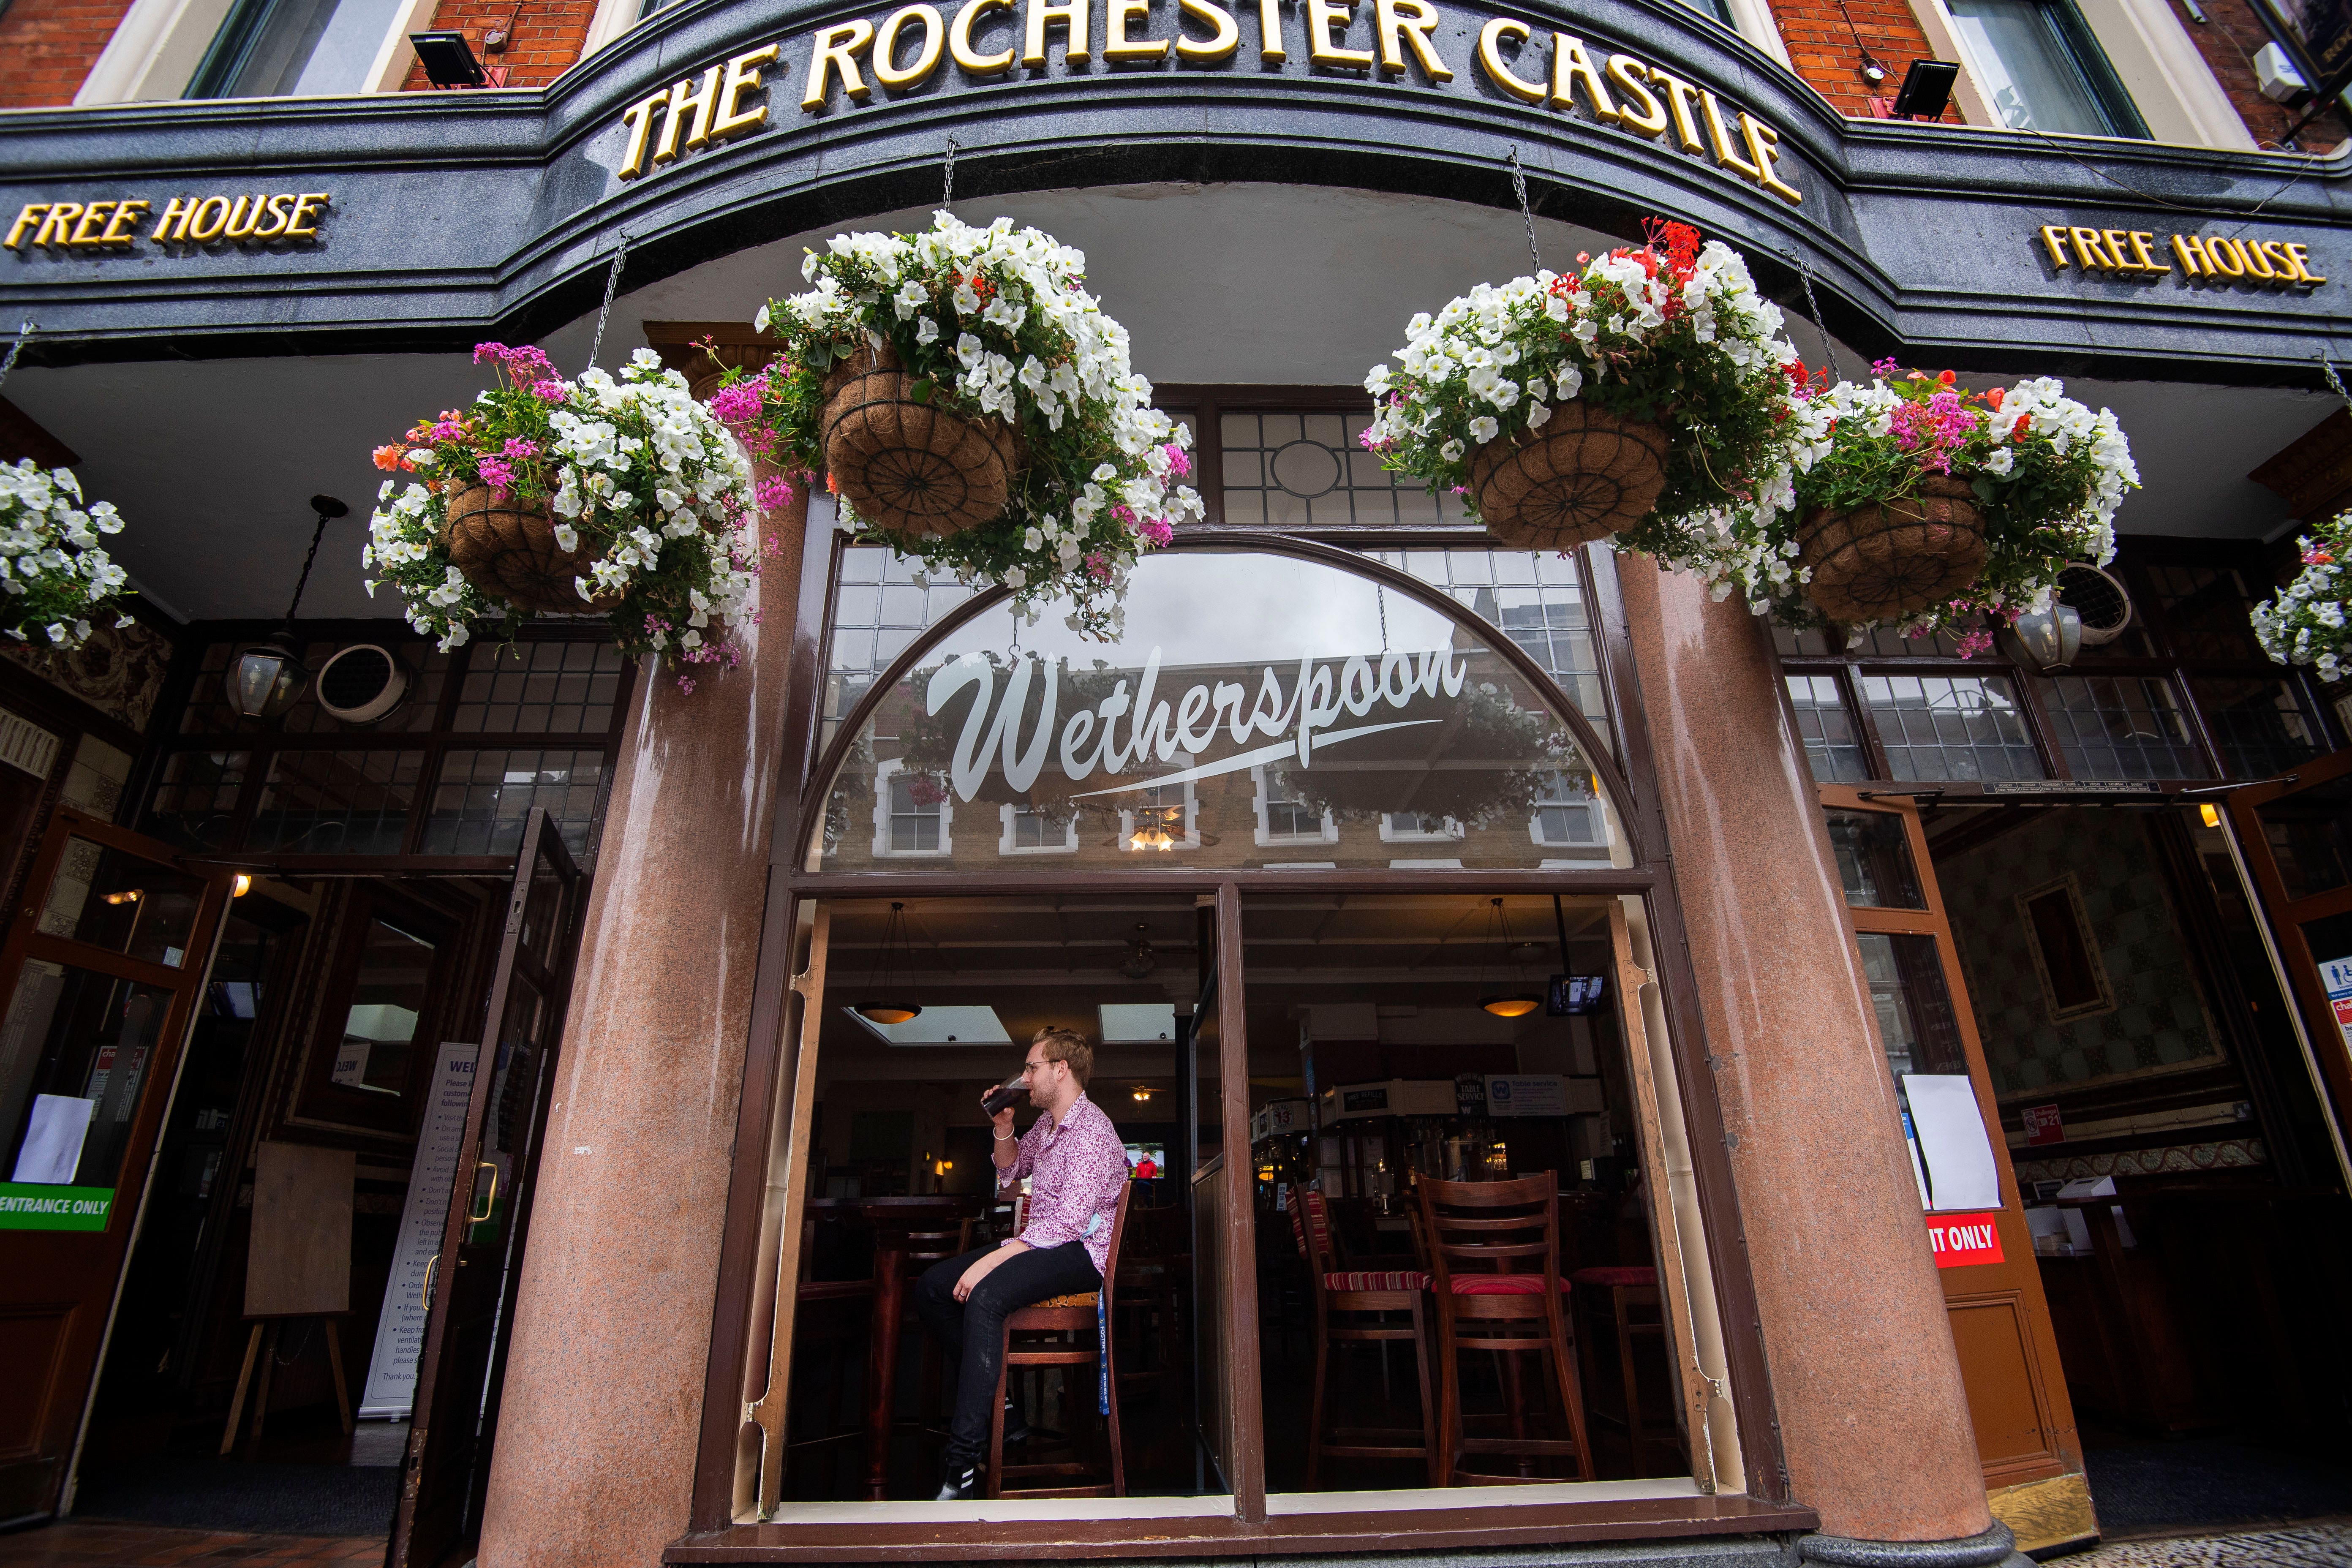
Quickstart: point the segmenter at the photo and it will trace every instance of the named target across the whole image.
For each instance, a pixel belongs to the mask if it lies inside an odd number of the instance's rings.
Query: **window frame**
[[[603,759],[583,867],[593,867],[594,834],[601,827],[639,673],[637,660],[622,659],[606,727],[595,731],[457,730],[467,674],[498,657],[506,644],[477,641],[452,649],[430,724],[394,731],[331,723],[312,731],[289,731],[278,722],[239,721],[231,727],[183,732],[156,722],[125,793],[126,811],[141,832],[179,843],[152,816],[152,803],[173,757],[194,753],[245,753],[247,760],[220,842],[189,849],[192,854],[234,858],[240,866],[291,874],[343,873],[360,875],[384,870],[510,872],[513,855],[425,854],[423,846],[448,753],[499,751],[593,752]],[[278,756],[295,752],[425,752],[397,853],[386,855],[245,853],[245,846]],[[279,628],[270,622],[194,622],[185,630],[156,708],[158,715],[184,713],[200,680],[219,679],[203,666],[214,646],[257,643]],[[298,644],[415,643],[404,626],[383,621],[305,621],[294,627]],[[513,640],[525,648],[549,643],[604,645],[611,641],[601,625],[531,629]],[[315,685],[302,700],[315,700]]]
[[[2141,111],[2087,19],[2074,0],[2024,0],[2034,7],[2044,36],[2054,47],[2056,61],[2074,77],[2105,127],[2104,134],[2121,139],[2150,141],[2154,138]],[[1954,26],[1964,52],[1973,58],[1976,49]],[[2011,126],[1998,121],[1998,128],[2036,133],[2039,128]],[[2038,131],[2044,135],[2084,134],[2074,132]]]
[[[1886,743],[1859,683],[1863,675],[1999,676],[2009,679],[2023,724],[2050,784],[2085,784],[2088,793],[2165,793],[2252,781],[2227,765],[2225,751],[2196,684],[2210,679],[2258,679],[2278,684],[2290,693],[2320,755],[2347,743],[2341,722],[2303,668],[2186,651],[2184,630],[2168,613],[2154,582],[2153,568],[2181,567],[2238,574],[2242,593],[2267,581],[2257,546],[2166,541],[2132,542],[2105,569],[2122,580],[2134,605],[2134,626],[2147,634],[2149,654],[2080,659],[2060,677],[2164,680],[2187,729],[2189,743],[2208,771],[2203,778],[2131,780],[2080,777],[2069,763],[2039,683],[2048,678],[2014,659],[2001,644],[1969,659],[1923,652],[1887,656],[1849,644],[1826,652],[1791,652],[1786,644],[1793,639],[1759,617],[1759,634],[1773,649],[1785,723],[1801,755],[1806,743],[1786,682],[1790,676],[1825,676],[1832,681],[1865,761],[1866,778],[1830,783],[1932,784],[1969,781],[1897,780],[1890,768]]]

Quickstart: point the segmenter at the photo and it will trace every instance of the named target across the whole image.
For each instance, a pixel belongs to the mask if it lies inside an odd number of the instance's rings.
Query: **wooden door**
[[[233,882],[227,871],[190,865],[167,846],[60,806],[46,834],[0,953],[0,1135],[6,1137],[0,1196],[0,1522],[62,1511],[71,1462],[160,1131]]]
[[[1819,790],[1843,882],[1849,917],[1905,1116],[1914,1115],[1903,1076],[1967,1077],[1992,1160],[1998,1201],[1952,1209],[1940,1193],[1931,1212],[1923,1195],[1921,1247],[1937,1258],[1993,1510],[2032,1551],[2086,1538],[2096,1531],[2075,1425],[2036,1258],[1967,990],[1916,811],[1910,797],[1827,785]],[[1934,1183],[1933,1170],[1921,1164],[1922,1185]]]
[[[536,1169],[566,1005],[583,882],[545,809],[533,807],[525,824],[486,1015],[486,1024],[438,1260],[428,1277],[429,1303],[408,1446],[387,1559],[389,1568],[430,1568],[467,1555],[479,1529]]]
[[[2326,1119],[2336,1157],[2348,1183],[2352,1183],[2352,1158],[2347,1158],[2345,1128],[2352,1120],[2352,751],[2343,751],[2301,765],[2287,781],[2244,787],[2228,795],[2227,820],[2233,846],[2261,896],[2275,960],[2294,1002],[2300,1045]]]

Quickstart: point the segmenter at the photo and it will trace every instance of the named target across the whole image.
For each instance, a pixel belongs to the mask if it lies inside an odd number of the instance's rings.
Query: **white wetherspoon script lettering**
[[[1192,685],[1175,704],[1153,700],[1163,650],[1152,647],[1130,701],[1124,679],[1096,709],[1073,711],[1059,733],[1058,758],[1064,773],[1075,783],[1091,775],[1098,766],[1109,776],[1155,757],[1161,763],[1208,750],[1222,727],[1241,745],[1255,733],[1276,738],[1273,745],[1134,784],[1079,793],[1073,799],[1141,790],[1232,773],[1288,755],[1309,768],[1315,750],[1391,730],[1437,722],[1433,718],[1331,729],[1343,714],[1364,717],[1381,702],[1402,710],[1418,695],[1459,697],[1467,673],[1452,646],[1419,653],[1384,652],[1376,669],[1368,655],[1349,656],[1335,677],[1332,667],[1310,655],[1300,658],[1296,685],[1286,699],[1275,666],[1264,667],[1255,700],[1244,710],[1248,688],[1230,681]],[[1030,789],[1045,766],[1055,728],[1058,667],[1033,654],[1018,658],[991,721],[994,666],[979,652],[966,653],[932,674],[925,697],[933,718],[966,686],[978,686],[954,752],[950,781],[958,798],[971,802],[996,757],[1012,789]],[[1039,715],[1025,752],[1017,735],[1018,717],[1025,710],[1034,668],[1044,672]],[[1116,721],[1132,712],[1125,741],[1118,739]]]

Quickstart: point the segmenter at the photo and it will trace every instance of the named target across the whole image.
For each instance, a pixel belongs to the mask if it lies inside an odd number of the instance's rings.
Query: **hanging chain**
[[[945,158],[942,205],[943,209],[952,208],[956,156],[959,144],[956,138],[950,136],[946,140],[947,150]]]
[[[2348,410],[2352,410],[2352,393],[2348,391],[2324,349],[2318,355],[2327,384],[2339,399],[2345,402]],[[14,353],[12,350],[10,359],[13,363]],[[5,369],[0,369],[0,374],[5,374]]]
[[[297,612],[321,543],[324,529],[330,518],[322,511],[318,514],[314,534],[289,606],[286,621],[287,629],[290,631],[294,626]]]
[[[1810,324],[1813,325],[1820,339],[1832,383],[1843,381],[1842,372],[1838,364],[1834,347],[1819,308],[1808,263],[1801,252],[1786,251],[1797,265],[1808,306]]]
[[[37,329],[34,321],[28,319],[21,324],[18,335],[9,348],[4,359],[0,359],[0,384],[4,384],[9,374],[15,366],[22,351]]]
[[[588,368],[594,369],[601,351],[601,344],[630,242],[625,228],[620,234],[617,247],[611,262],[593,341]]]
[[[1516,144],[1511,144],[1508,153],[1514,192],[1525,226],[1531,259],[1535,271],[1540,273],[1542,267],[1529,205],[1526,182]]]

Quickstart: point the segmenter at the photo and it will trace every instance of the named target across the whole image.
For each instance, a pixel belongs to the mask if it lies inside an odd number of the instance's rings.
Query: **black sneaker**
[[[982,1495],[982,1487],[979,1480],[976,1465],[960,1467],[950,1462],[944,1470],[942,1481],[934,1501],[974,1500]]]

